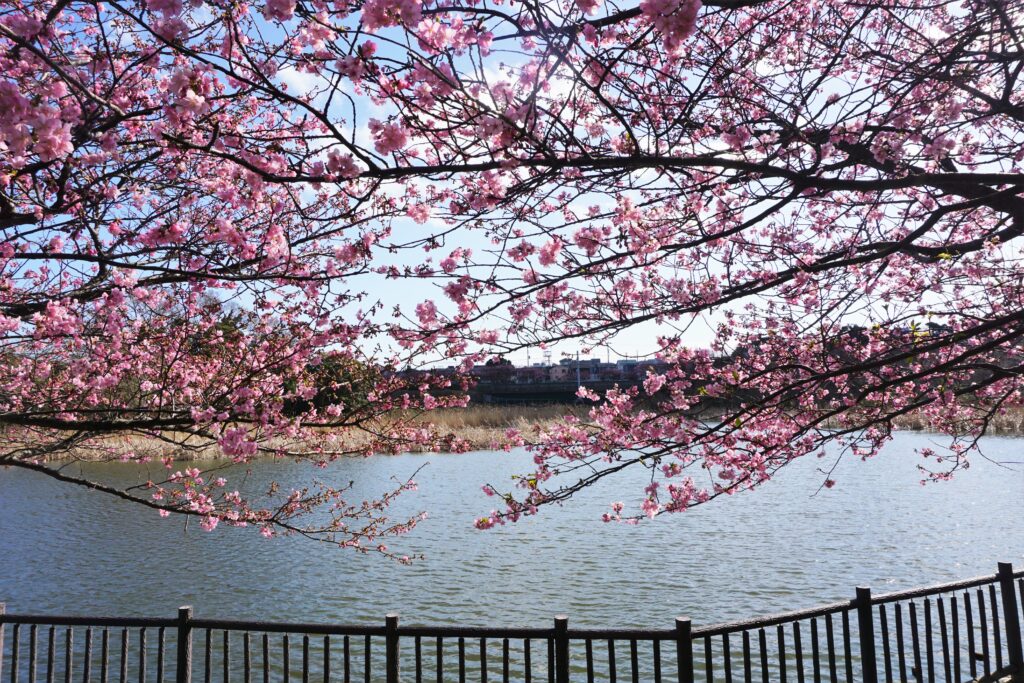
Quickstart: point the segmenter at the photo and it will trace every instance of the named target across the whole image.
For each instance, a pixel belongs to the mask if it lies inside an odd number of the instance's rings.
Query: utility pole
[[[579,350],[576,353],[576,368],[577,388],[581,387],[581,376],[580,361]]]

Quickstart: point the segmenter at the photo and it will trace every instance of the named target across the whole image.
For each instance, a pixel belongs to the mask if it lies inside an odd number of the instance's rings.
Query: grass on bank
[[[539,431],[552,427],[569,414],[586,420],[589,407],[554,404],[506,406],[481,404],[462,408],[446,408],[423,413],[414,417],[414,422],[433,425],[441,435],[450,433],[467,442],[472,450],[500,449],[514,444],[508,435],[508,430],[516,430],[530,441]],[[161,438],[136,434],[114,434],[102,439],[94,447],[84,446],[75,448],[71,457],[78,460],[95,461],[116,459],[120,457],[145,458],[155,461],[169,457],[179,461],[210,460],[226,457],[216,444],[182,432],[165,432]],[[348,436],[350,447],[358,447],[369,442],[371,436],[365,432],[353,431]],[[28,446],[11,442],[11,434],[0,433],[0,441],[6,441],[5,447]],[[61,460],[70,457],[67,452],[51,454],[42,458]],[[271,448],[285,445],[272,440],[266,444]]]
[[[423,413],[415,418],[417,422],[434,425],[440,434],[451,433],[469,443],[472,450],[501,449],[512,443],[507,434],[508,430],[516,430],[528,441],[534,439],[539,432],[549,429],[569,414],[584,421],[588,419],[589,406],[560,404],[520,405],[500,405],[476,404],[465,408],[448,408]],[[95,451],[83,449],[74,455],[81,460],[107,460],[119,453],[131,454],[133,458],[145,456],[155,460],[172,456],[176,460],[206,460],[224,457],[217,445],[183,434],[167,433],[165,439],[139,435],[113,435],[102,441],[102,448]],[[1013,406],[992,417],[988,429],[988,433],[1024,435],[1024,406]],[[897,417],[895,424],[896,429],[910,431],[932,431],[932,427],[921,412]],[[354,440],[369,436],[356,433]],[[67,453],[54,456],[59,459],[67,457]]]

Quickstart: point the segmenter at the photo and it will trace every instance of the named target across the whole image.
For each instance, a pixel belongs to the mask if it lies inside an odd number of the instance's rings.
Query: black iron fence
[[[687,618],[677,618],[671,629],[576,629],[561,615],[545,628],[508,628],[400,625],[397,615],[387,615],[383,624],[372,626],[264,622],[196,618],[189,607],[180,608],[177,618],[121,618],[7,614],[0,603],[0,682],[21,683],[169,683],[266,683],[373,682],[512,681],[566,683],[570,681],[737,682],[820,683],[898,681],[1024,680],[1020,605],[1024,605],[1024,574],[1001,562],[997,574],[879,596],[859,587],[853,600],[752,620],[695,628]]]

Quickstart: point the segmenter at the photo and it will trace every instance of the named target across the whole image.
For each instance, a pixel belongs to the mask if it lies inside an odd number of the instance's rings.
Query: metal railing
[[[1015,572],[1010,564],[1001,563],[994,575],[881,595],[859,587],[853,600],[768,617],[695,628],[687,618],[677,618],[672,629],[573,629],[562,615],[546,628],[401,626],[397,615],[388,614],[382,625],[340,625],[227,620],[195,618],[190,606],[181,608],[176,618],[121,618],[7,614],[0,603],[0,682],[21,683],[109,683],[317,682],[482,681],[490,680],[561,683],[572,681],[739,682],[820,683],[898,681],[1024,680],[1020,605],[1024,604],[1024,572]]]

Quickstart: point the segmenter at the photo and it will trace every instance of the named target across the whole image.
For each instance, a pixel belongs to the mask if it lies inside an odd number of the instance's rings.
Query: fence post
[[[388,613],[385,618],[386,634],[386,679],[387,683],[399,683],[399,647],[398,624],[399,618],[397,614],[393,613]]]
[[[192,659],[192,606],[181,606],[178,611],[177,640],[177,656],[176,683],[191,683]]]
[[[690,618],[677,617],[675,621],[677,656],[678,683],[694,683],[694,670],[692,646],[691,623]]]
[[[999,562],[998,567],[998,578],[1000,586],[1006,636],[1006,640],[1010,666],[1014,672],[1013,680],[1024,680],[1021,675],[1024,671],[1024,654],[1022,654],[1022,645],[1018,605],[1014,588],[1013,571],[1012,563]]]
[[[0,679],[2,677],[4,654],[4,637],[5,633],[4,628],[4,622],[0,620]],[[6,613],[6,603],[0,601],[0,618],[2,618]]]
[[[568,627],[568,617],[565,615],[557,615],[554,619],[555,661],[556,683],[569,683],[569,658],[568,637],[567,633]]]
[[[871,591],[869,587],[857,587],[855,604],[857,611],[861,661],[862,667],[862,680],[866,683],[877,683],[878,679],[877,669],[876,646],[873,617]]]

